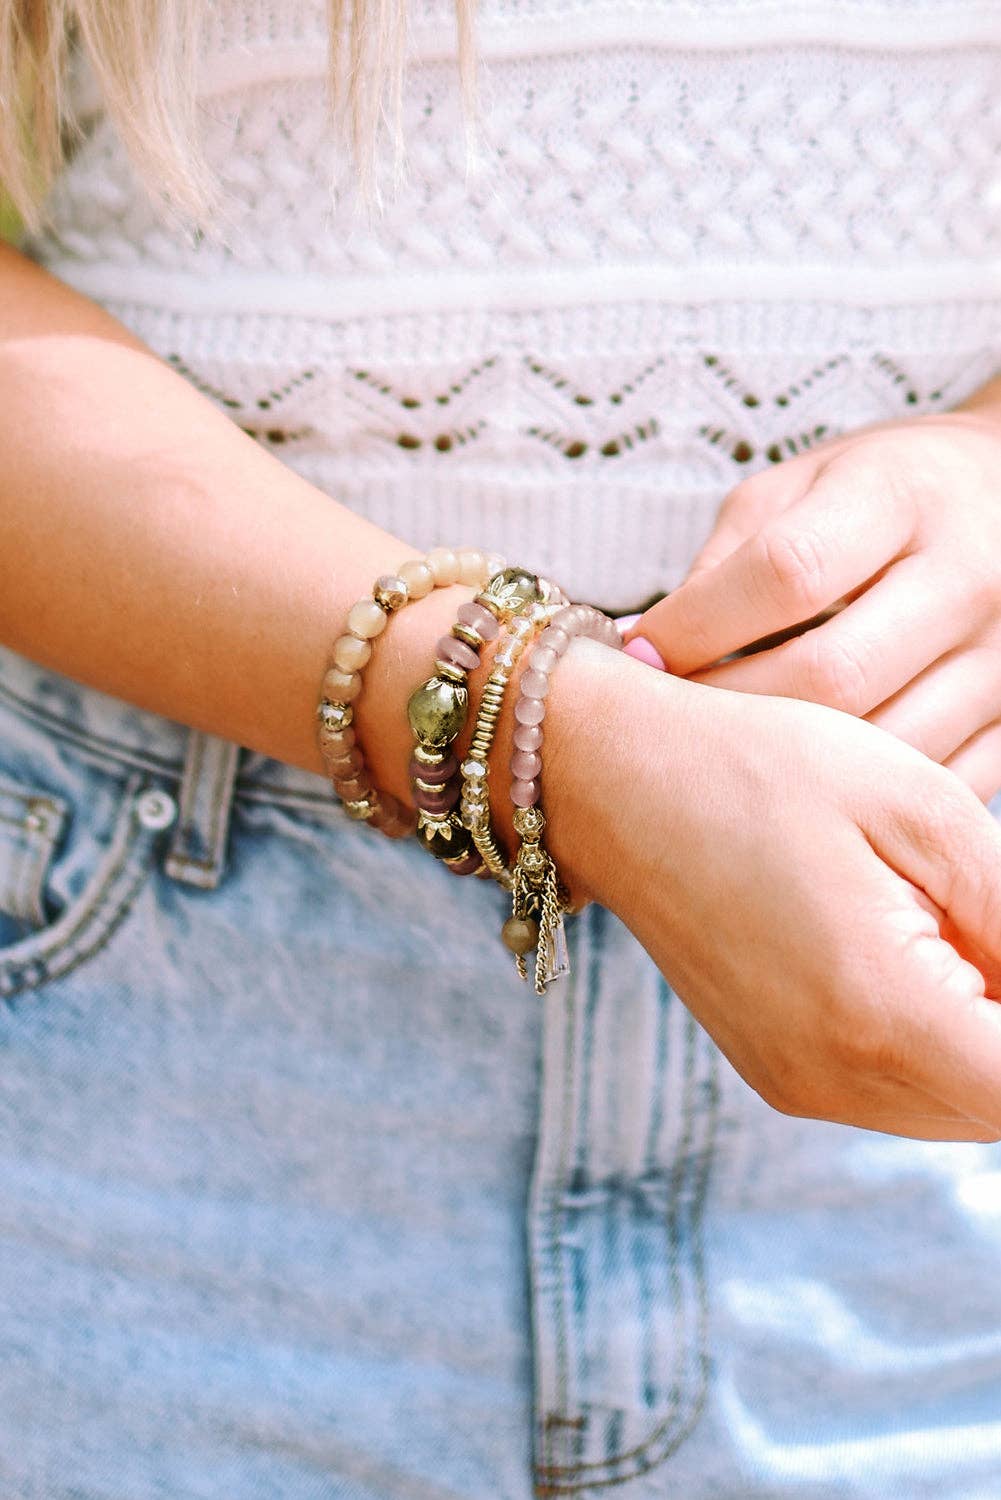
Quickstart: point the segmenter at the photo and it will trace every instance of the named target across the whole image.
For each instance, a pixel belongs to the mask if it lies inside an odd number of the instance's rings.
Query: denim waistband
[[[222,877],[230,812],[233,800],[263,801],[298,807],[336,823],[346,819],[324,775],[301,769],[116,698],[44,667],[0,644],[0,706],[60,740],[99,769],[143,772],[158,783],[176,784],[176,824],[164,868],[173,878],[204,888],[214,888]]]

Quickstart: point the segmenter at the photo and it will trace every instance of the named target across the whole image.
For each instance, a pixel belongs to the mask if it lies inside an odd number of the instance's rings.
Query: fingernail
[[[624,648],[625,653],[642,662],[661,671],[665,670],[665,662],[651,642],[643,636],[635,636]]]
[[[617,618],[616,624],[620,632],[623,636],[632,628],[641,617],[641,613],[634,613]]]

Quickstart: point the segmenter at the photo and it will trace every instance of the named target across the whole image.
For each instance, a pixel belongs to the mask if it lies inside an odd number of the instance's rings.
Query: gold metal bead
[[[463,684],[446,680],[439,676],[434,676],[414,691],[408,703],[408,717],[414,735],[427,746],[442,746],[448,744],[459,734],[466,720],[468,709],[468,690]]]
[[[439,765],[447,758],[448,750],[417,744],[413,751],[414,758],[422,764],[430,767]]]
[[[345,728],[351,725],[354,719],[354,709],[350,703],[337,702],[324,698],[319,701],[316,713],[317,718],[325,729],[331,732]]]
[[[388,613],[398,610],[408,602],[409,594],[406,581],[398,574],[385,574],[377,579],[373,589],[373,597],[378,605]]]
[[[530,918],[521,918],[512,916],[504,922],[501,933],[502,941],[511,952],[519,956],[528,953],[537,945],[539,931],[537,922]]]
[[[452,682],[463,684],[467,683],[468,675],[467,670],[441,658],[435,658],[435,664],[436,672],[439,677],[445,678]]]
[[[342,802],[342,806],[349,817],[357,821],[368,820],[376,810],[377,804],[369,798],[361,798],[352,800],[346,800]]]
[[[483,637],[473,628],[458,622],[451,626],[451,635],[478,651],[482,648],[485,642]]]
[[[524,808],[515,808],[513,815],[513,822],[515,830],[521,838],[536,841],[540,838],[545,826],[545,817],[538,805]]]

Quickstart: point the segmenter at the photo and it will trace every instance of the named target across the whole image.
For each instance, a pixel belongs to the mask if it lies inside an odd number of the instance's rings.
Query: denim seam
[[[592,1463],[560,1466],[545,1462],[536,1467],[536,1493],[540,1496],[578,1493],[586,1489],[606,1488],[631,1481],[665,1462],[686,1438],[704,1407],[706,1394],[708,1303],[704,1260],[699,1235],[692,1235],[692,1259],[698,1315],[695,1351],[703,1384],[695,1404],[682,1429],[671,1436],[663,1452],[653,1457],[651,1451],[664,1436],[680,1405],[681,1376],[673,1383],[676,1394],[667,1414],[641,1445]],[[707,1141],[700,1155],[699,1186],[690,1214],[695,1224],[701,1225],[712,1157],[714,1153],[720,1096],[717,1074],[717,1056],[712,1042],[689,1014],[686,1024],[697,1047],[701,1039],[710,1067],[711,1096],[707,1122]],[[675,1212],[683,1181],[690,1175],[687,1168],[676,1175],[664,1225],[667,1234],[669,1263],[676,1268],[678,1258],[675,1238],[668,1226]],[[695,1118],[689,1086],[694,1072],[691,1048],[686,1056],[682,1143],[690,1143]],[[570,1482],[591,1471],[606,1471],[628,1460],[648,1460],[635,1463],[628,1474],[603,1477],[596,1473],[578,1483],[560,1483],[561,1478]],[[547,1420],[544,1430],[547,1434],[554,1424]],[[681,1151],[682,1160],[688,1161],[688,1151]],[[572,1425],[563,1417],[558,1425]],[[548,1460],[551,1450],[544,1448]]]
[[[0,980],[13,973],[19,975],[12,988],[0,988],[0,999],[8,1003],[25,990],[39,987],[68,973],[105,946],[131,908],[150,871],[134,856],[147,841],[146,832],[136,821],[134,806],[140,778],[134,776],[126,787],[112,839],[121,838],[121,846],[112,862],[87,893],[69,928],[55,936],[53,932],[34,934],[15,945],[0,957]],[[98,920],[109,908],[112,915],[102,931]],[[131,862],[135,867],[129,880],[123,882],[120,878]],[[87,942],[95,926],[99,928],[96,941]],[[59,960],[69,955],[69,961],[61,964]]]
[[[229,764],[232,751],[217,757],[214,778],[208,800],[208,828],[205,841],[212,852],[208,858],[201,858],[170,848],[166,863],[167,873],[173,878],[183,878],[183,869],[198,869],[216,872],[220,878],[224,868],[224,853],[225,831],[235,791],[235,781],[230,775]],[[204,745],[206,737],[201,731],[195,731],[197,742],[188,785],[194,787],[190,800],[193,805],[193,814],[184,820],[184,836],[201,823],[197,815],[197,790],[204,763]],[[224,746],[233,742],[220,741]]]
[[[109,759],[127,770],[138,771],[180,783],[183,773],[183,764],[151,752],[138,750],[72,726],[65,720],[39,709],[33,702],[14,693],[7,685],[0,683],[0,700],[6,699],[16,713],[33,721],[65,741],[99,770],[107,772]],[[347,824],[348,820],[330,794],[280,787],[271,782],[242,780],[238,776],[234,783],[234,799],[310,810],[329,811],[336,815],[331,821]]]

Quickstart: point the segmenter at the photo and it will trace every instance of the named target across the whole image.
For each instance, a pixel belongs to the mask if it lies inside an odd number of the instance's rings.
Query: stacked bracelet
[[[410,765],[411,784],[418,807],[417,837],[426,849],[456,874],[477,873],[483,864],[471,834],[455,808],[460,789],[457,761],[450,748],[467,722],[469,700],[468,675],[478,665],[481,646],[496,635],[500,625],[536,604],[565,597],[551,585],[520,568],[505,568],[495,573],[473,601],[462,607],[450,635],[439,639],[434,674],[417,688],[408,702],[408,716],[416,742]]]
[[[537,602],[511,622],[507,638],[495,654],[490,674],[485,684],[470,746],[462,766],[461,821],[470,833],[484,865],[496,881],[506,890],[511,890],[512,874],[491,829],[488,791],[489,779],[489,757],[507,686],[515,666],[533,635],[537,635],[560,605]]]
[[[426,597],[435,587],[463,583],[480,586],[503,565],[503,560],[475,549],[434,548],[425,558],[404,562],[395,574],[380,575],[373,586],[372,594],[357,601],[348,613],[346,632],[335,641],[331,663],[324,677],[317,712],[319,746],[334,788],[349,817],[366,821],[392,838],[404,837],[415,830],[415,815],[394,797],[373,787],[353,726],[354,704],[362,689],[362,671],[371,657],[373,640],[385,629],[389,616],[410,602]]]
[[[514,826],[521,842],[511,875],[512,913],[502,928],[503,941],[515,955],[519,974],[527,979],[525,954],[536,949],[535,991],[542,996],[549,982],[570,970],[562,915],[571,909],[570,895],[560,883],[554,861],[541,842],[546,820],[539,805],[542,763],[543,723],[550,676],[574,637],[583,635],[616,649],[622,649],[622,636],[614,621],[592,606],[574,605],[556,612],[534,646],[528,667],[521,677],[515,711],[516,726],[511,764],[513,776],[510,793],[514,809]]]

